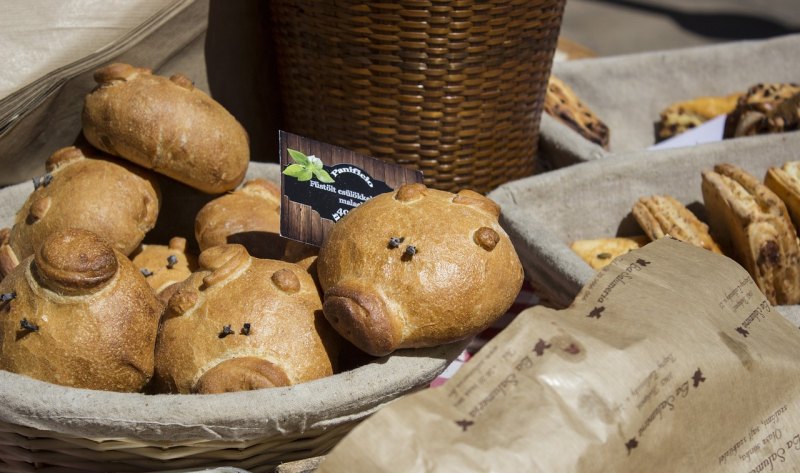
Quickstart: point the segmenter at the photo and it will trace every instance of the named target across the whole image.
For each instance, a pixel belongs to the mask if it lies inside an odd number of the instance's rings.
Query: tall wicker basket
[[[290,131],[422,170],[427,185],[451,191],[468,188],[484,193],[507,181],[533,174],[542,104],[566,0],[401,0],[394,2],[343,0],[335,2],[308,0],[273,0],[271,13],[276,46],[284,125]]]

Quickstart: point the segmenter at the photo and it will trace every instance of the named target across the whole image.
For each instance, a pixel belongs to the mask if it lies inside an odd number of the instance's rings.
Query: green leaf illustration
[[[305,166],[309,165],[308,164],[308,157],[303,153],[299,151],[287,148],[288,153],[295,163]]]
[[[297,164],[292,164],[287,166],[283,172],[285,175],[297,178],[307,170],[303,165]]]
[[[325,183],[331,183],[335,182],[333,178],[326,171],[322,169],[317,169],[319,170],[313,170],[314,175],[320,182]]]

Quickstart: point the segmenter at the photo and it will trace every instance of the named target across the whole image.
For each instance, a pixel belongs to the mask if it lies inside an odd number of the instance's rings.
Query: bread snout
[[[197,382],[191,392],[199,394],[214,394],[285,386],[289,386],[291,383],[285,371],[275,364],[257,357],[240,357],[223,361],[207,371]]]
[[[337,332],[364,352],[374,356],[383,356],[397,349],[402,339],[402,326],[396,314],[392,313],[384,297],[375,290],[374,286],[362,281],[352,280],[345,280],[326,290],[323,310],[325,317]]]

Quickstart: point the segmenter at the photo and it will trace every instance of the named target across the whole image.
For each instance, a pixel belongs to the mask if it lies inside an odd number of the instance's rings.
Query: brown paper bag
[[[322,463],[319,472],[606,472],[723,472],[798,471],[800,460],[800,332],[769,304],[744,269],[728,258],[667,238],[618,258],[581,291],[571,308],[559,312],[538,306],[522,312],[511,325],[490,342],[444,386],[410,395],[387,407],[351,432]]]

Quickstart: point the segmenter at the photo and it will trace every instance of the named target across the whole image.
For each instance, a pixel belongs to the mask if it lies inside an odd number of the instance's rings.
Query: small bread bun
[[[192,82],[181,73],[168,78],[152,74],[151,70],[118,63],[97,70],[94,75],[98,87],[86,96],[82,117],[83,134],[91,144],[104,151],[160,173],[207,193],[221,193],[235,188],[243,180],[249,161],[249,145],[246,131],[227,110],[203,92],[195,88]]]
[[[0,284],[0,293],[5,295],[0,305],[0,369],[61,385],[82,388],[126,392],[139,392],[151,378],[153,371],[153,355],[158,324],[163,308],[142,276],[128,259],[95,234],[82,229],[67,229],[53,232],[37,250],[36,255],[26,258]]]
[[[214,393],[290,385],[332,375],[341,340],[324,319],[320,297],[312,278],[303,268],[287,262],[252,258],[242,245],[217,245],[205,251],[199,257],[200,269],[186,280],[169,288],[172,293],[162,322],[156,348],[156,364],[154,386],[158,391],[177,393]]]
[[[36,248],[53,232],[69,228],[81,228],[91,231],[103,238],[119,251],[126,255],[130,254],[141,242],[148,231],[154,227],[160,208],[160,192],[154,176],[145,170],[90,149],[67,147],[56,151],[47,162],[47,174],[35,180],[35,189],[17,213],[14,225],[7,238],[9,248],[0,249],[0,260],[7,261],[13,257],[18,262],[35,253]]]
[[[220,245],[229,244],[242,244],[252,256],[267,259],[279,259],[284,253],[286,242],[280,235],[280,189],[269,181],[262,179],[254,179],[244,183],[242,187],[230,193],[215,199],[205,205],[197,214],[194,229],[196,238],[201,251]]]
[[[617,257],[625,254],[632,250],[637,249],[644,245],[648,242],[648,238],[644,236],[635,236],[633,237],[618,237],[591,239],[573,241],[570,245],[570,248],[595,270],[600,270],[609,264]]]
[[[407,184],[392,192],[378,195],[352,210],[334,225],[317,258],[317,271],[324,293],[324,314],[335,329],[360,349],[372,355],[381,356],[400,348],[424,347],[448,343],[474,335],[487,327],[510,307],[520,290],[523,279],[522,266],[509,238],[498,222],[500,210],[495,202],[475,192],[464,189],[457,194],[428,188],[422,184]]]
[[[145,277],[152,289],[158,294],[172,284],[185,280],[197,268],[197,262],[194,255],[186,253],[186,239],[181,237],[173,237],[167,245],[155,245],[151,244],[141,245],[132,258],[133,263]]]

